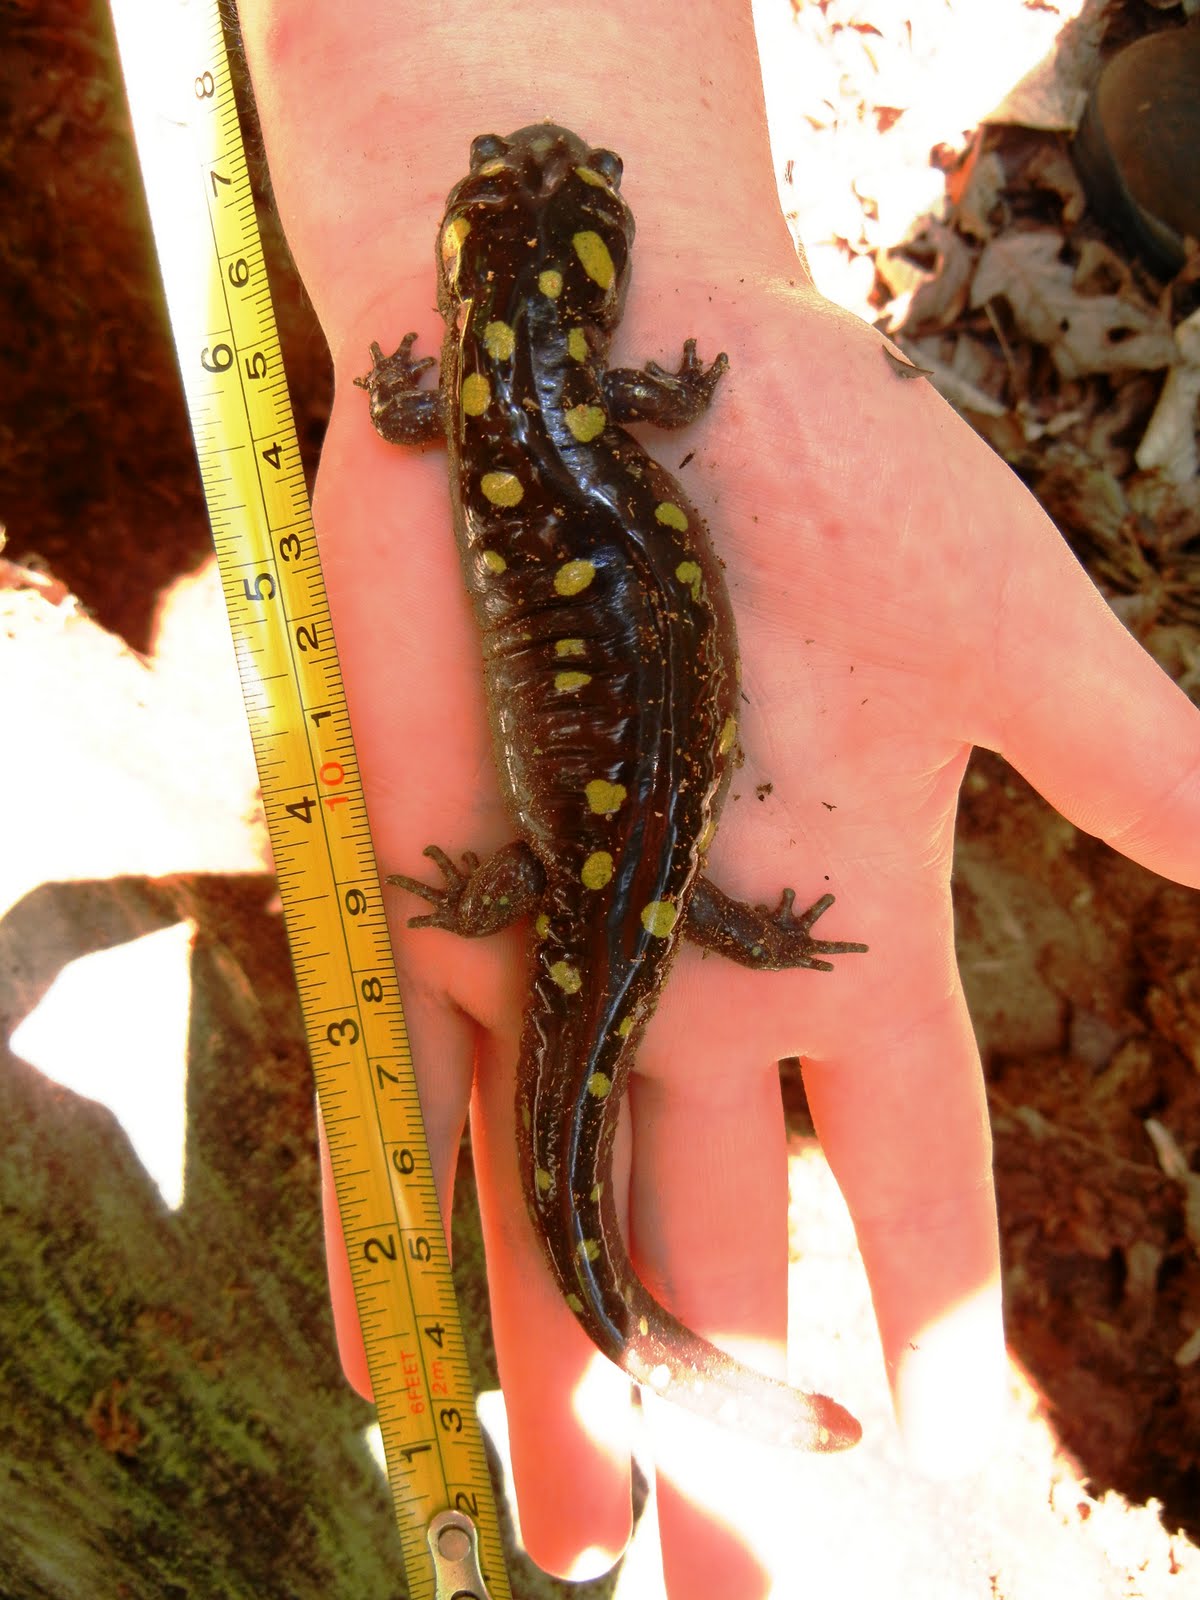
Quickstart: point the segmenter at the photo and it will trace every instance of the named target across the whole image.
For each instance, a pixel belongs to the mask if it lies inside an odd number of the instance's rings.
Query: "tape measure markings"
[[[411,1597],[433,1600],[436,1582],[425,1531],[436,1512],[457,1507],[477,1521],[482,1565],[495,1600],[509,1600],[498,1526],[396,981],[386,918],[272,306],[217,1],[112,0],[233,639],[309,1047],[318,1086]],[[189,293],[187,278],[208,261],[208,287]],[[196,189],[185,188],[190,164]]]

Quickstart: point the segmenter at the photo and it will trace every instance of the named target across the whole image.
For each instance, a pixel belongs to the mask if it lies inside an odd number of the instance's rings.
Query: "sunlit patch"
[[[387,1477],[387,1463],[381,1428],[377,1422],[373,1422],[363,1429],[362,1436],[363,1443],[369,1455],[379,1471],[382,1480],[386,1483]]]
[[[166,1204],[174,1211],[182,1202],[185,1184],[187,1057],[191,986],[190,961],[195,925],[188,921],[79,958],[66,964],[35,1007],[12,1032],[9,1043],[13,1053],[62,1086],[105,1105],[121,1124],[138,1157]]]

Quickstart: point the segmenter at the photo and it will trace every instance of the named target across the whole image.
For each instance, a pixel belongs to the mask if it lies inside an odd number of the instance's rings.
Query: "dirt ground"
[[[236,708],[210,705],[181,731],[180,677],[161,623],[163,596],[212,634],[211,544],[147,229],[106,10],[90,0],[17,0],[1,12],[0,511],[7,533],[4,612],[7,796],[0,991],[7,1038],[74,958],[187,922],[202,979],[190,1021],[189,1172],[209,1174],[204,1229],[162,1214],[98,1094],[73,1093],[0,1048],[0,1112],[10,1136],[1,1183],[0,1446],[11,1510],[0,1509],[0,1600],[82,1595],[385,1593],[391,1550],[385,1496],[358,1439],[370,1413],[340,1387],[323,1298],[307,1067]],[[1026,1541],[1046,1540],[1045,1572],[1069,1549],[1082,1596],[1182,1596],[1200,1577],[1200,912],[1197,896],[1142,871],[1060,819],[998,756],[977,752],[963,790],[955,874],[960,960],[986,1066],[996,1145],[1009,1339],[1033,1447],[1014,1454]],[[1166,375],[1194,373],[1200,256],[1166,283],[1090,211],[1069,159],[1069,131],[1098,62],[1131,37],[1182,23],[1179,7],[1128,0],[1065,7],[1048,65],[967,127],[934,127],[927,105],[941,28],[963,27],[962,5],[826,2],[775,18],[818,51],[825,75],[780,138],[791,154],[783,191],[822,288],[888,330],[1039,496],[1126,625],[1200,703],[1200,507],[1195,458],[1195,386],[1173,400]],[[89,838],[89,785],[158,783],[200,743],[232,772],[238,806],[195,788],[171,800],[185,847]],[[261,211],[293,398],[311,479],[329,407],[329,360],[260,182]],[[456,1275],[479,1329],[487,1324],[465,1165]],[[41,774],[22,771],[21,752],[52,691],[66,745]],[[322,1427],[289,1435],[299,1403],[260,1356],[266,1326]],[[995,1561],[989,1586],[887,1591],[1022,1596],[1052,1591]],[[260,1239],[257,1265],[219,1255],[216,1215],[232,1237]],[[799,1075],[783,1069],[797,1139],[809,1131]],[[1053,4],[1003,0],[1001,20],[1056,13]],[[223,1069],[235,1042],[257,1065],[234,1085]],[[896,232],[897,196],[913,199],[915,221]],[[253,1506],[253,1540],[232,1535]]]

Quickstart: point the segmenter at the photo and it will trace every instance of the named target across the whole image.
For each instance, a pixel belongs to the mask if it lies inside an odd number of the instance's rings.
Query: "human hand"
[[[1001,750],[1066,815],[1159,871],[1200,883],[1195,773],[1200,718],[1115,621],[1018,482],[922,383],[897,379],[874,334],[822,304],[805,285],[775,218],[758,134],[723,130],[719,167],[675,124],[656,142],[639,103],[623,118],[587,104],[574,77],[550,104],[561,119],[621,151],[640,234],[618,361],[673,363],[684,336],[731,357],[713,412],[683,436],[644,435],[668,466],[697,449],[684,478],[727,565],[744,666],[743,767],[709,860],[710,876],[740,898],[769,901],[789,882],[804,904],[829,886],[839,898],[819,934],[868,942],[870,955],[838,958],[836,972],[759,975],[683,949],[638,1058],[617,1169],[641,1273],[692,1327],[781,1347],[785,1326],[785,1161],[775,1060],[799,1053],[817,1126],[856,1223],[901,1421],[923,1460],[961,1463],[994,1414],[1003,1376],[995,1222],[983,1081],[954,965],[949,879],[956,791],[973,742]],[[388,345],[411,326],[434,352],[432,242],[444,192],[463,169],[471,133],[510,130],[536,113],[509,92],[425,124],[407,106],[344,93],[346,62],[371,60],[379,83],[396,81],[398,47],[423,29],[355,37],[339,14],[316,50],[246,32],[282,214],[335,355],[340,384],[315,509],[380,860],[386,869],[418,874],[425,843],[487,851],[511,838],[492,773],[475,640],[456,564],[442,459],[389,450],[370,434],[363,397],[350,387],[372,337]],[[589,1381],[609,1396],[581,1418],[571,1398],[592,1354],[546,1276],[521,1200],[513,1133],[513,1076],[524,980],[519,933],[474,944],[404,926],[419,906],[398,893],[391,902],[398,965],[443,1204],[474,1074],[473,1135],[489,1255],[489,1280],[525,1535],[536,1559],[567,1571],[587,1548],[616,1553],[629,1523],[622,1379],[610,1370]],[[668,1494],[661,1503],[668,1576],[680,1596],[743,1593],[715,1569],[692,1507]],[[345,1280],[334,1295],[347,1371],[365,1386]],[[766,779],[773,790],[761,806],[748,797]]]

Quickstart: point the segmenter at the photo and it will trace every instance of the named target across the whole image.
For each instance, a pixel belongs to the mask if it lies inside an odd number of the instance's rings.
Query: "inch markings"
[[[426,1530],[440,1512],[463,1512],[477,1525],[481,1568],[492,1600],[510,1600],[493,1500],[387,932],[387,922],[265,270],[217,0],[111,0],[119,46],[245,702],[304,1022],[316,1079],[381,1431],[410,1597],[435,1600],[436,1580]]]

